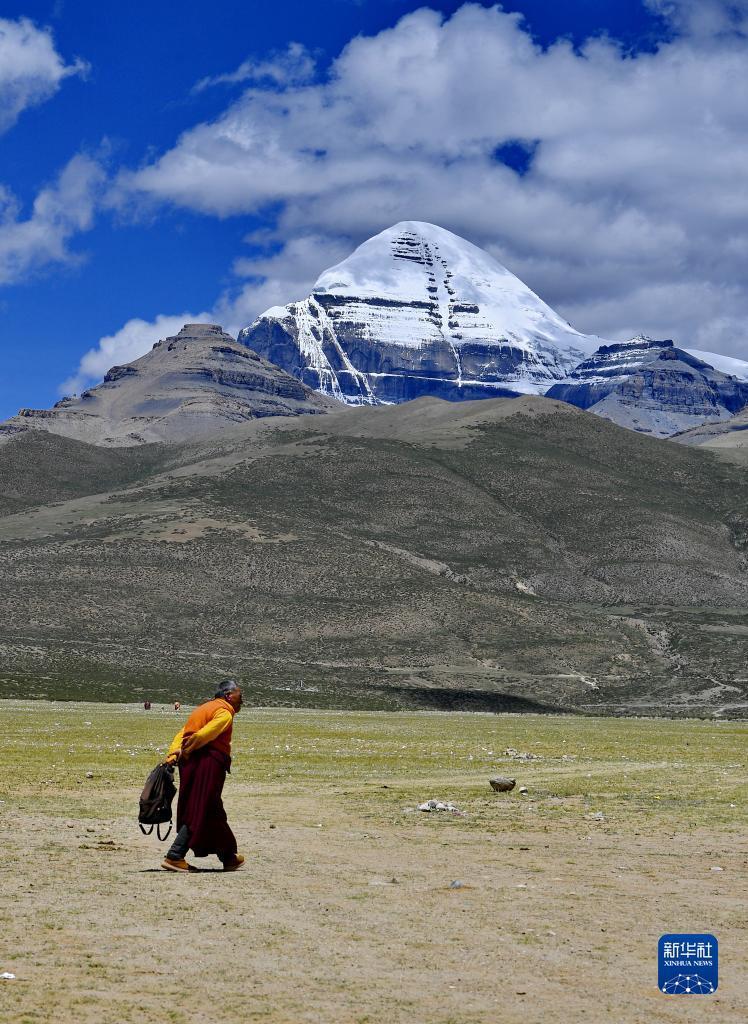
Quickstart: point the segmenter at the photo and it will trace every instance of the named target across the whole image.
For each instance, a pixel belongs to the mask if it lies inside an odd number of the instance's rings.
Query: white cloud
[[[276,88],[250,86],[217,120],[194,126],[157,160],[119,176],[114,200],[173,204],[221,217],[273,211],[277,236],[286,245],[272,261],[242,260],[237,268],[255,278],[230,308],[250,314],[259,296],[283,302],[303,296],[302,283],[330,264],[329,251],[352,246],[400,218],[437,222],[487,247],[581,330],[619,338],[636,329],[674,337],[681,343],[748,357],[748,294],[744,272],[748,241],[748,75],[748,40],[739,33],[748,1],[650,0],[674,25],[673,38],[654,51],[629,54],[608,39],[591,40],[579,49],[562,40],[544,50],[534,42],[518,15],[466,4],[448,20],[430,9],[416,11],[379,35],[352,39],[321,81],[276,80]],[[523,176],[495,159],[496,147],[516,141],[535,147],[531,166]],[[294,273],[295,239],[318,239],[304,257],[316,272]]]
[[[268,59],[263,60],[247,59],[233,72],[202,78],[193,88],[193,93],[198,93],[210,87],[225,84],[229,85],[247,82],[265,82],[280,85],[298,84],[307,81],[313,76],[315,69],[315,60],[301,43],[291,42],[285,51],[271,55]]]
[[[105,175],[101,165],[88,156],[79,154],[71,159],[53,184],[39,192],[34,202],[30,216],[25,219],[21,217],[18,203],[9,191],[0,184],[0,284],[13,283],[49,263],[67,263],[75,261],[78,257],[67,249],[67,242],[76,233],[87,230],[92,226],[95,206],[103,185]]]
[[[24,109],[42,102],[52,96],[66,77],[85,73],[88,66],[79,59],[68,65],[58,53],[50,30],[37,28],[29,19],[12,20],[0,18],[0,133],[13,125]]]
[[[223,295],[212,311],[220,322],[226,324],[231,333],[235,334],[263,311],[273,305],[284,305],[295,297],[304,297],[311,289],[321,270],[338,262],[350,253],[350,243],[344,238],[333,238],[323,235],[307,235],[296,237],[287,242],[280,251],[264,256],[238,259],[234,266],[235,273],[248,279],[237,293],[229,292]],[[247,241],[256,242],[256,238],[250,237]]]
[[[702,38],[711,37],[736,32],[745,33],[748,28],[748,0],[645,0],[646,6],[655,13],[670,21],[679,32]]]

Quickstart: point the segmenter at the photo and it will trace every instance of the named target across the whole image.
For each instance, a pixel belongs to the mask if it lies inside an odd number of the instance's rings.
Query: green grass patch
[[[748,723],[724,721],[584,718],[574,716],[351,712],[245,709],[235,722],[233,785],[290,796],[310,792],[360,808],[361,819],[399,821],[407,828],[455,827],[490,831],[525,828],[639,828],[671,830],[699,827],[739,828],[746,773],[745,754]],[[185,716],[166,709],[117,705],[0,701],[0,797],[8,808],[80,819],[119,815],[135,808],[146,772],[160,759]],[[451,818],[409,810],[430,797],[453,801],[467,816]],[[487,782],[492,773],[518,778],[517,789],[509,794],[493,794]],[[510,747],[533,758],[525,761],[505,753]],[[518,793],[520,784],[528,788],[526,796]]]

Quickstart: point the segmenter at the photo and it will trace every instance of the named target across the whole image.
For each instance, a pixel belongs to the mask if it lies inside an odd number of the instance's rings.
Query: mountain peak
[[[177,442],[211,433],[253,418],[326,412],[334,405],[253,351],[240,344],[217,324],[187,324],[175,335],[159,340],[147,354],[128,364],[110,367],[102,383],[82,393],[78,398],[64,398],[51,409],[24,409],[0,426],[0,443],[14,436],[38,429],[99,445],[122,447],[158,441]]]
[[[206,323],[187,323],[181,328],[176,337],[180,340],[187,339],[200,339],[216,335],[230,337],[223,329],[221,325]]]
[[[157,341],[153,347],[157,348],[167,343],[197,343],[223,340],[235,344],[235,339],[223,330],[222,325],[206,323],[187,323],[180,329],[176,335]]]
[[[308,298],[268,310],[240,333],[239,339],[320,391],[349,404],[396,403],[428,394],[453,400],[543,392],[599,346],[599,340],[579,333],[488,252],[440,226],[418,221],[401,221],[363,242],[349,257],[320,274]]]

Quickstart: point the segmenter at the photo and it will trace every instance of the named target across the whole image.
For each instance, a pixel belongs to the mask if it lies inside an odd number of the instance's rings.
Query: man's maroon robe
[[[190,847],[198,858],[216,853],[222,860],[231,859],[237,852],[236,839],[228,823],[221,796],[226,774],[230,769],[231,757],[210,744],[197,750],[187,760],[179,761],[180,783],[177,811],[177,831],[186,824],[190,834]]]

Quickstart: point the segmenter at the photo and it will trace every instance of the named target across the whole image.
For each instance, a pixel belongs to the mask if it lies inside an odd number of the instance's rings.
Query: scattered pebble
[[[459,880],[454,880],[450,882],[449,889],[459,889],[464,887],[464,883]]]
[[[542,755],[535,754],[530,752],[522,752],[512,747],[504,749],[504,756],[516,760],[530,761],[533,760],[541,760],[543,759]]]
[[[721,872],[725,869],[719,866],[714,866],[710,868],[711,871],[716,872]]]
[[[525,795],[529,792],[526,786],[520,786],[518,790],[518,793]]]
[[[86,772],[86,778],[89,779],[93,779],[94,777],[94,773],[90,771],[88,772]]]
[[[8,972],[3,972],[0,976],[0,980],[15,980],[16,978],[15,974]]]

